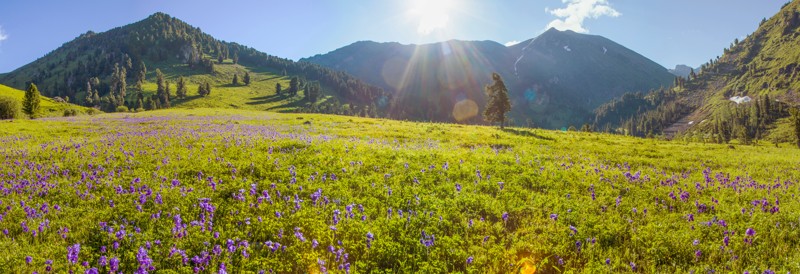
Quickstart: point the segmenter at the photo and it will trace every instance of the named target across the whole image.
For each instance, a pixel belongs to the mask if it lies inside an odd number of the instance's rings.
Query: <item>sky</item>
[[[742,39],[755,30],[762,18],[770,18],[787,0],[490,0],[238,0],[234,1],[180,0],[72,0],[0,0],[0,73],[9,72],[37,59],[89,30],[100,32],[141,20],[156,12],[164,12],[203,30],[218,39],[243,44],[272,55],[296,60],[318,54],[323,54],[358,41],[399,42],[405,44],[433,43],[452,39],[467,40],[491,40],[507,45],[533,38],[551,27],[606,37],[643,55],[669,69],[681,63],[695,67],[719,55],[737,38]]]

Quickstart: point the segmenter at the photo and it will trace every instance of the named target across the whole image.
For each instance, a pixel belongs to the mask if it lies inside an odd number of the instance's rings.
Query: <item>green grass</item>
[[[6,146],[0,149],[0,180],[6,190],[0,197],[5,210],[0,225],[9,234],[0,236],[0,248],[13,251],[0,254],[0,267],[10,272],[44,272],[45,260],[53,260],[53,272],[84,271],[83,260],[91,267],[100,267],[101,256],[121,259],[120,270],[131,273],[139,266],[136,255],[145,249],[156,271],[191,272],[194,266],[215,272],[224,263],[229,273],[253,273],[263,269],[283,273],[320,273],[320,260],[331,272],[340,273],[339,266],[349,262],[352,273],[509,273],[532,267],[549,272],[627,272],[635,262],[637,272],[761,272],[767,269],[783,272],[800,270],[800,204],[797,199],[800,158],[797,147],[741,146],[657,141],[604,134],[409,122],[330,115],[273,113],[260,111],[200,108],[7,122],[0,128],[0,138]],[[229,238],[237,247],[235,252],[222,251],[204,263],[182,263],[182,251],[188,258],[213,253],[216,245],[227,251]],[[77,265],[67,262],[67,246],[82,244]],[[215,207],[213,218],[198,205],[205,197]],[[422,245],[422,231],[436,236],[432,247]],[[37,236],[23,230],[22,222],[33,231],[48,219],[49,223]],[[203,219],[214,218],[212,231],[200,227]],[[347,261],[327,250],[329,246],[348,254]],[[280,243],[286,250],[273,252],[265,243]],[[369,249],[366,244],[367,232],[375,236]],[[755,236],[745,236],[746,228],[754,228]],[[671,196],[687,192],[686,201]],[[297,227],[306,241],[293,235]],[[727,231],[731,243],[722,243]],[[181,218],[177,231],[175,214]],[[354,205],[349,218],[347,206]],[[708,208],[700,213],[699,203]]]
[[[299,91],[297,95],[291,97],[286,91],[289,87],[290,77],[281,76],[278,72],[243,66],[238,64],[233,64],[231,60],[227,60],[222,64],[214,64],[215,72],[211,74],[204,74],[190,68],[186,65],[173,62],[156,63],[148,67],[148,82],[142,87],[145,95],[152,95],[156,93],[157,88],[154,69],[159,68],[165,76],[165,80],[170,82],[171,94],[171,106],[179,108],[229,108],[251,110],[264,110],[278,112],[291,112],[311,104],[305,98],[304,90]],[[188,93],[186,99],[179,99],[175,97],[176,83],[182,75],[188,83]],[[198,84],[207,82],[211,83],[212,91],[209,96],[202,97],[197,94]],[[316,103],[320,103],[337,98],[329,93],[324,93]],[[251,84],[246,86],[242,83],[245,72],[250,72]],[[239,75],[239,85],[232,85],[233,74]],[[279,82],[282,87],[282,95],[276,95],[275,88]],[[129,90],[129,101],[134,98],[136,91]]]
[[[64,115],[64,111],[68,109],[74,109],[83,114],[97,112],[88,108],[67,103],[60,103],[48,97],[40,96],[40,117],[59,117]],[[21,105],[25,95],[25,91],[19,90],[0,84],[0,96],[7,96],[19,100]]]

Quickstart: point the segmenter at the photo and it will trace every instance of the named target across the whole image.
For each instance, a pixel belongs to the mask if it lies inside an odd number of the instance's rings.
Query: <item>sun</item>
[[[430,34],[438,30],[446,30],[450,21],[451,13],[454,7],[454,0],[413,0],[411,3],[410,14],[419,20],[417,31],[419,34],[426,35]]]

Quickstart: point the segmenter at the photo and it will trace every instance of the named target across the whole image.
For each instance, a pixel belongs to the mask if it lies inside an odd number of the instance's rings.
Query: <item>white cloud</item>
[[[586,19],[595,19],[604,16],[617,17],[622,15],[610,6],[608,0],[562,0],[567,6],[563,8],[553,9],[546,8],[545,11],[559,18],[549,22],[546,28],[555,28],[559,30],[570,30],[581,33],[589,33],[588,29],[584,28],[583,24]]]
[[[503,44],[507,47],[509,47],[520,43],[520,41],[514,40],[512,41],[510,41]]]
[[[7,39],[8,38],[7,34],[3,31],[2,26],[0,26],[0,42],[1,42]]]

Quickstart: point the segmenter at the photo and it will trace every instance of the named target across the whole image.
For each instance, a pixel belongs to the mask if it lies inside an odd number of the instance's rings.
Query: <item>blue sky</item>
[[[359,40],[392,41],[404,43],[428,43],[452,39],[471,40],[492,40],[502,43],[527,40],[536,36],[551,26],[605,36],[669,68],[681,63],[696,67],[721,53],[736,38],[742,38],[756,29],[761,19],[775,14],[786,1],[782,0],[498,0],[356,0],[227,1],[103,0],[69,1],[1,0],[0,5],[0,73],[11,71],[40,57],[89,30],[99,32],[141,20],[158,11],[164,12],[187,22],[219,39],[241,43],[273,55],[294,59],[325,53]]]

